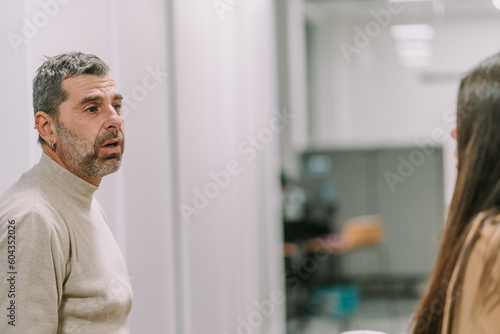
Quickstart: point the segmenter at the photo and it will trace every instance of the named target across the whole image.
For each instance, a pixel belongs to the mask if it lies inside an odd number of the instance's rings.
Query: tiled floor
[[[370,329],[380,331],[389,334],[406,334],[408,331],[409,320],[417,304],[417,300],[374,299],[372,300],[362,300],[358,311],[343,328],[339,320],[325,316],[317,317],[312,318],[305,330],[299,330],[295,332],[298,334],[337,334],[344,330],[365,329]]]

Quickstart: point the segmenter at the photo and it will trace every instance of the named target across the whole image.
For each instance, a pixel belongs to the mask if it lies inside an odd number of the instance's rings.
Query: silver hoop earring
[[[52,140],[49,140],[49,146],[51,149],[55,149],[55,146]]]

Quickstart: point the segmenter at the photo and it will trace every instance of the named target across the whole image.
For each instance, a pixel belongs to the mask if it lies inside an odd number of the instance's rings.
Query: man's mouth
[[[115,138],[113,139],[108,141],[104,143],[101,147],[105,152],[110,153],[121,153],[121,139]]]

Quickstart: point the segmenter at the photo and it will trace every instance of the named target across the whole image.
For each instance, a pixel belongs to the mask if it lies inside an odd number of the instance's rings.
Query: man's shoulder
[[[47,188],[44,184],[44,182],[30,171],[28,171],[22,175],[20,179],[9,188],[8,188],[6,192],[0,196],[0,224],[3,224],[7,219],[12,220],[30,214],[36,214],[41,217],[45,217],[52,222],[57,222],[58,215],[47,198]]]
[[[37,180],[31,177],[30,176],[29,172],[22,174],[21,178],[5,191],[0,197],[0,215],[6,211],[25,210],[34,207],[36,199],[36,195],[38,184]]]

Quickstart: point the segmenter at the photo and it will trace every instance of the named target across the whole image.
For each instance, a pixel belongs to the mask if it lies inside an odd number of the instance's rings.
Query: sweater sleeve
[[[0,254],[2,258],[0,262],[4,264],[0,269],[1,274],[0,287],[3,314],[0,323],[0,333],[26,333],[49,334],[56,333],[58,325],[58,311],[62,298],[64,280],[67,274],[67,265],[69,257],[69,240],[64,230],[39,211],[34,209],[22,215],[5,221],[0,221]]]

